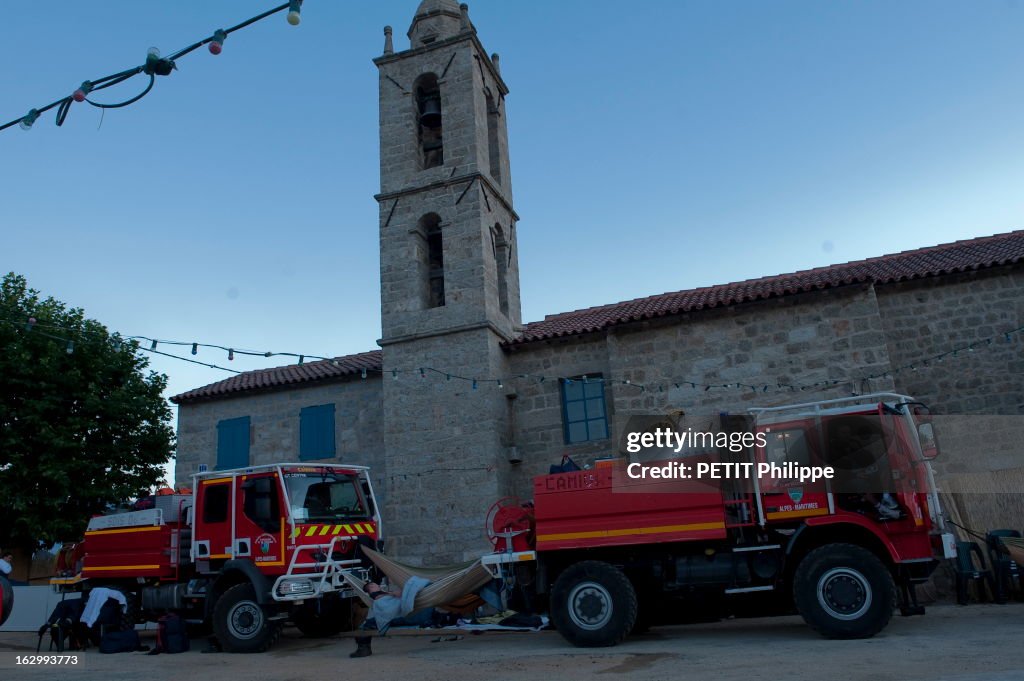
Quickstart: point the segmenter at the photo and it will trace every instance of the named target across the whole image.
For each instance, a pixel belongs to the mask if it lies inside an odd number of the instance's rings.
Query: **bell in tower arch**
[[[430,92],[424,93],[420,101],[420,124],[431,129],[435,129],[441,126],[442,119],[441,114],[440,92]]]

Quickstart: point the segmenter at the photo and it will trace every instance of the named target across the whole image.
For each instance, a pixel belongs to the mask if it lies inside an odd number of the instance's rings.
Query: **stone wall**
[[[336,458],[317,461],[371,466],[374,488],[378,495],[384,494],[385,466],[383,438],[381,377],[371,375],[366,379],[359,378],[263,393],[243,394],[239,396],[179,405],[175,478],[177,485],[189,485],[199,463],[205,463],[213,471],[217,457],[217,424],[222,420],[248,416],[251,420],[250,445],[250,465],[299,461],[299,444],[300,410],[305,407],[334,403]]]
[[[419,377],[417,367],[443,367],[462,377],[502,376],[504,359],[497,337],[489,329],[483,328],[384,346],[384,452],[387,470],[386,540],[388,553],[408,562],[444,564],[464,561],[487,551],[483,521],[489,505],[507,493],[507,458],[502,442],[507,431],[507,414],[503,393],[495,383],[480,382],[475,386],[470,382],[429,370]],[[390,378],[392,369],[400,371],[398,381]]]
[[[558,381],[548,378],[542,381],[539,377],[560,377],[609,375],[608,348],[603,336],[595,334],[578,338],[562,339],[530,346],[509,356],[510,373],[524,376],[510,381],[507,393],[511,400],[515,430],[511,444],[516,448],[518,463],[511,466],[511,493],[524,499],[532,497],[532,477],[548,472],[550,464],[558,462],[564,453],[583,464],[611,452],[611,440],[566,445],[564,438],[561,387]],[[618,386],[606,386],[606,407],[610,425],[616,421],[614,394]]]
[[[1004,332],[1024,326],[1024,271],[1020,267],[991,270],[879,287],[878,301],[890,354],[895,367],[914,365],[914,369],[901,371],[896,380],[898,389],[927,403],[938,414],[1024,414],[1024,338],[1019,333],[1006,342]],[[973,343],[979,346],[973,351],[961,351],[938,362],[927,359]],[[994,341],[989,345],[983,340],[993,337]]]
[[[874,291],[871,287],[823,292],[705,312],[679,318],[613,330],[606,337],[599,335],[533,344],[510,355],[512,373],[554,376],[602,375],[620,381],[605,388],[611,439],[572,445],[564,444],[560,387],[557,381],[516,380],[516,445],[524,461],[517,468],[513,486],[518,494],[530,494],[529,478],[544,472],[566,452],[583,465],[598,457],[616,455],[631,416],[664,415],[669,418],[713,418],[722,412],[741,413],[750,407],[794,403],[848,396],[854,388],[853,377],[884,372],[889,366],[888,352]],[[778,383],[803,386],[826,381],[840,381],[836,385],[796,391],[778,389]],[[871,386],[871,390],[892,390],[891,380],[877,379]],[[730,388],[694,388],[686,383],[730,385]],[[757,390],[735,387],[736,383],[759,386]]]

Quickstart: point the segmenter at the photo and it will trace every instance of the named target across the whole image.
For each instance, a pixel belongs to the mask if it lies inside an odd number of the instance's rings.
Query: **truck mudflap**
[[[902,561],[897,564],[897,569],[899,578],[904,579],[911,583],[921,583],[926,582],[939,564],[939,560],[935,558],[921,558]]]

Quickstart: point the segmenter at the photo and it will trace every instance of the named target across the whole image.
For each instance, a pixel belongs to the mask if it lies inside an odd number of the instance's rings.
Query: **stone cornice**
[[[488,329],[504,341],[508,341],[511,337],[498,328],[494,323],[488,320],[483,321],[466,324],[434,331],[428,331],[404,335],[386,339],[378,339],[377,344],[383,348],[383,347],[434,337],[449,335],[483,329]]]
[[[374,195],[378,203],[430,190],[447,187],[478,179],[487,187],[490,196],[496,198],[518,223],[520,218],[501,190],[497,188],[488,176],[476,171],[453,177],[449,177],[422,185]]]
[[[470,41],[484,58],[480,61],[486,66],[489,73],[494,80],[503,96],[509,94],[509,89],[498,72],[479,39],[474,31],[464,31],[456,36],[420,47],[381,56],[373,59],[373,63],[379,67],[383,65],[424,54],[434,50],[442,49],[466,41]]]

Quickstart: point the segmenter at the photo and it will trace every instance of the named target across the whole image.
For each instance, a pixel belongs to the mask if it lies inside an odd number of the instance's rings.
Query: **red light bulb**
[[[221,29],[217,29],[214,33],[208,45],[209,52],[214,55],[218,55],[222,52],[223,44],[227,37],[227,33]]]
[[[84,81],[78,89],[73,92],[72,99],[76,102],[81,102],[85,101],[88,94],[92,91],[93,87],[92,83],[89,81]]]

